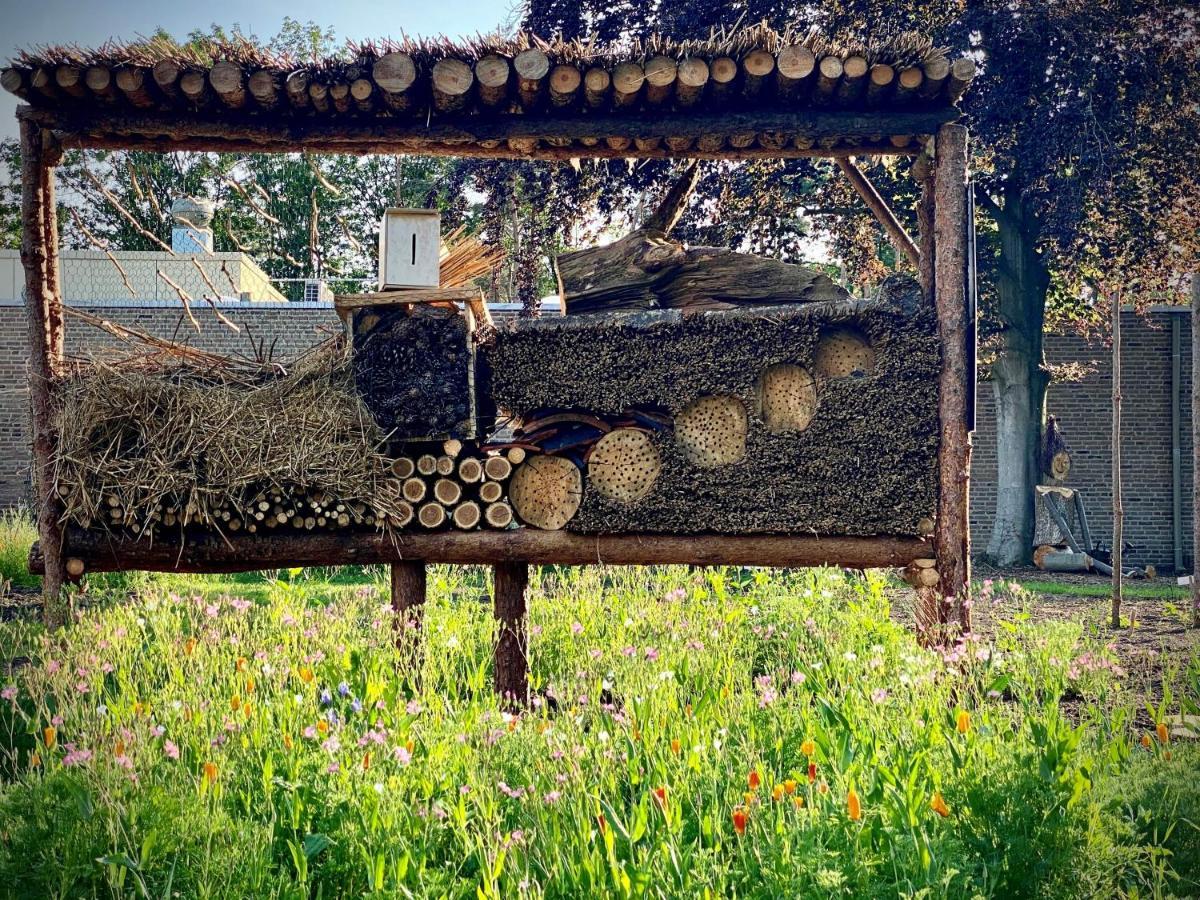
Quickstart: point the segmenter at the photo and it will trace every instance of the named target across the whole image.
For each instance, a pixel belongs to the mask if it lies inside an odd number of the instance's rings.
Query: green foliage
[[[40,583],[40,579],[28,572],[28,561],[30,549],[37,538],[37,530],[29,511],[23,507],[16,507],[0,511],[0,586],[7,583],[23,587],[31,587]]]
[[[1195,748],[1175,742],[1142,747],[1130,725],[1138,699],[1123,689],[1111,669],[1078,664],[1106,653],[1075,624],[1032,624],[1000,594],[1002,627],[994,644],[972,639],[943,654],[924,649],[890,617],[884,581],[832,571],[542,569],[531,590],[530,651],[536,705],[516,718],[501,711],[491,690],[492,621],[483,569],[432,567],[421,667],[394,644],[381,571],[330,573],[343,587],[296,569],[265,579],[171,579],[149,587],[128,603],[99,603],[71,630],[51,638],[16,623],[0,626],[0,647],[27,646],[33,659],[0,685],[0,896],[310,896],[934,896],[1059,897],[1193,894],[1200,874]],[[1153,715],[1163,717],[1177,702],[1169,692]],[[861,819],[849,814],[852,787],[861,805]],[[1189,681],[1180,709],[1198,701]],[[1074,697],[1070,721],[1059,708]]]

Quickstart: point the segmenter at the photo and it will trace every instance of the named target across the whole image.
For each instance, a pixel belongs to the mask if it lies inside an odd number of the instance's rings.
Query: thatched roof
[[[794,155],[847,148],[905,151],[916,137],[955,117],[954,107],[975,73],[971,59],[952,60],[926,38],[911,33],[871,43],[833,42],[818,33],[758,26],[713,34],[707,41],[675,41],[657,36],[610,47],[587,41],[544,40],[529,33],[464,41],[390,41],[353,44],[340,57],[303,62],[239,40],[180,45],[160,39],[88,50],[75,47],[45,47],[21,54],[2,74],[3,87],[29,102],[39,122],[91,146],[115,145],[122,136],[152,143],[204,146],[243,141],[248,149],[299,149],[298,141],[321,147],[346,142],[348,152],[412,150],[466,154],[569,157],[583,155]]]

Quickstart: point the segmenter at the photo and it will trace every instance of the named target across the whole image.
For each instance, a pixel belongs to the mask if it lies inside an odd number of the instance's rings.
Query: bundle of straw
[[[471,285],[478,279],[488,275],[503,262],[504,250],[498,245],[486,245],[473,236],[464,236],[465,226],[461,226],[443,239],[440,257],[440,282],[442,287],[463,287]]]

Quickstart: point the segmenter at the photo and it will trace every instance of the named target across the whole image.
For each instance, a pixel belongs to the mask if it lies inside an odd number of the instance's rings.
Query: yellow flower
[[[44,728],[43,735],[45,745],[48,750],[53,750],[56,745],[57,739],[57,735],[56,728],[52,726],[48,726]]]
[[[772,790],[772,797],[774,801],[779,802],[784,796],[784,785],[776,783]]]
[[[854,821],[860,820],[862,815],[861,804],[858,794],[852,786],[847,793],[847,810],[850,819]]]
[[[250,717],[252,710],[252,705],[248,702],[243,705],[242,710],[243,714],[246,718]]]
[[[319,733],[324,734],[328,734],[329,727],[328,722],[323,719],[318,721],[316,727]]]
[[[1156,733],[1159,743],[1166,744],[1170,741],[1170,736],[1168,727],[1164,722],[1159,722],[1156,726]]]
[[[234,695],[231,699],[230,704],[232,711],[236,713],[241,709],[242,705],[242,701],[238,695]]]
[[[930,802],[930,808],[940,816],[944,818],[949,816],[950,811],[942,795],[939,791],[935,791]]]
[[[792,779],[787,779],[783,784],[783,788],[786,794],[791,795],[795,793],[797,789],[797,782]]]
[[[811,739],[807,739],[802,742],[800,749],[803,755],[811,759],[815,754],[816,749],[814,741]]]
[[[792,798],[792,801],[796,809],[801,809],[804,805],[804,797],[801,795],[797,795]]]
[[[30,766],[35,767],[40,766],[41,762],[40,754],[35,751],[30,758]]]
[[[828,782],[821,781],[818,787],[818,791],[823,795],[828,794],[829,790]]]
[[[256,681],[252,678],[248,678],[245,683],[245,689],[247,693],[254,693],[256,688]]]
[[[970,728],[970,714],[964,710],[958,712],[956,719],[956,729],[958,733],[966,735]]]
[[[293,746],[293,741],[290,734],[285,733],[283,737],[283,742],[286,749],[290,750]]]
[[[197,645],[197,641],[193,638],[189,638],[184,645],[184,654],[190,657],[194,651],[194,650]]]
[[[303,683],[309,683],[313,680],[314,676],[312,668],[307,666],[299,668],[298,674]]]
[[[754,804],[757,798],[755,793],[751,791],[744,792],[744,801],[747,806]]]

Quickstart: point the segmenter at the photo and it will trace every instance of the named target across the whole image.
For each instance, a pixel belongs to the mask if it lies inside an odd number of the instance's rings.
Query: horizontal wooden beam
[[[224,573],[288,567],[392,563],[408,559],[434,563],[477,564],[517,563],[576,565],[649,565],[668,564],[797,567],[832,565],[854,568],[901,567],[932,554],[931,544],[915,537],[659,535],[583,535],[559,531],[520,529],[496,532],[444,532],[425,534],[350,533],[261,537],[257,536],[206,537],[183,546],[126,538],[102,532],[71,527],[66,532],[64,556],[82,561],[84,572],[136,570],[190,573]],[[40,574],[45,563],[39,546],[35,544],[30,557],[30,571]]]
[[[934,134],[941,125],[960,116],[952,107],[924,111],[882,112],[800,110],[792,111],[756,111],[698,114],[480,117],[423,121],[387,119],[358,123],[328,123],[314,118],[278,120],[241,116],[142,116],[55,109],[22,107],[17,114],[55,132],[65,147],[115,148],[120,147],[168,151],[185,149],[221,152],[272,152],[399,153],[556,159],[642,157],[749,158],[917,153],[920,148],[915,136]]]

